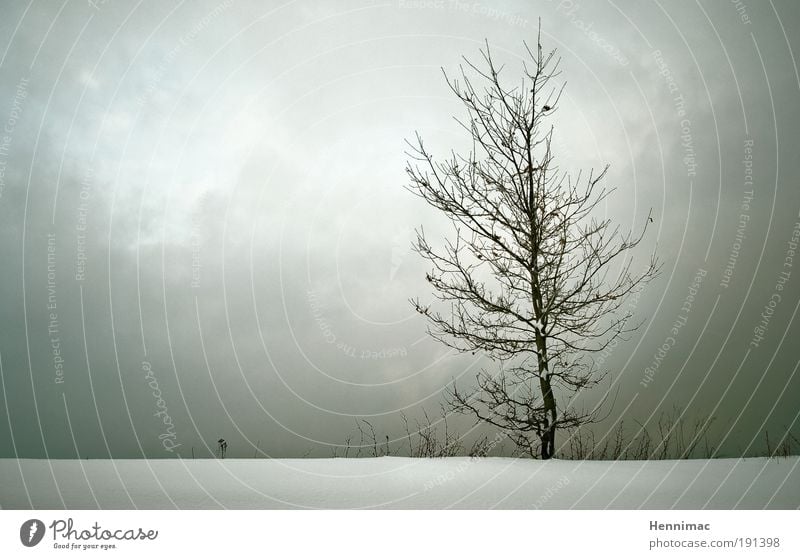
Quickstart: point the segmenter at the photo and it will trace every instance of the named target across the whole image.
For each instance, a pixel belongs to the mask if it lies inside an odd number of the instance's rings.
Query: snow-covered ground
[[[414,459],[389,457],[368,459],[216,460],[0,460],[0,505],[4,508],[56,509],[61,508],[169,508],[192,509],[221,508],[457,508],[588,509],[609,508],[636,509],[762,508],[795,509],[800,507],[800,457],[767,460],[763,458],[672,461],[583,462],[518,460],[503,458],[482,458]]]

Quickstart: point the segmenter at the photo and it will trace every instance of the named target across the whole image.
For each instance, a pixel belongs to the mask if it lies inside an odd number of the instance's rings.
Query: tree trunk
[[[556,423],[557,414],[555,397],[553,393],[549,375],[540,376],[540,386],[546,415],[545,419],[544,428],[541,435],[541,455],[542,459],[549,459],[553,457],[555,452],[555,445]]]
[[[548,361],[546,340],[544,336],[537,332],[536,335],[536,344],[539,351],[539,357],[538,361],[540,388],[543,400],[545,414],[544,423],[544,427],[540,436],[541,444],[541,459],[549,459],[553,457],[555,452],[555,442],[557,411],[556,402],[552,387]]]

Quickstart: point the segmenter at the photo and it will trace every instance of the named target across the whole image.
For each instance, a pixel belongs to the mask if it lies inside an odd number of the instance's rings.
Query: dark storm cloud
[[[456,73],[460,55],[474,56],[486,38],[513,73],[541,17],[545,46],[560,48],[567,90],[554,122],[560,165],[573,170],[611,164],[607,182],[618,189],[604,210],[626,228],[640,229],[651,207],[655,219],[637,259],[656,248],[665,271],[633,304],[644,326],[633,338],[601,357],[619,394],[611,416],[647,420],[653,411],[688,404],[690,417],[712,413],[721,419],[726,452],[739,453],[765,430],[797,426],[796,320],[800,278],[786,263],[800,204],[795,147],[799,83],[785,32],[798,24],[798,8],[789,2],[738,7],[721,1],[692,6],[629,3],[408,1],[380,4],[365,2],[303,3],[208,2],[197,5],[97,3],[3,7],[0,77],[0,124],[7,125],[0,204],[0,292],[3,392],[0,448],[4,456],[157,456],[210,454],[219,435],[229,440],[232,455],[249,456],[257,445],[272,456],[326,455],[355,431],[353,416],[369,418],[392,437],[401,437],[400,410],[413,418],[439,407],[442,388],[455,377],[467,386],[482,360],[454,355],[424,336],[425,324],[411,312],[408,297],[428,297],[423,265],[409,249],[415,226],[443,236],[449,226],[405,190],[403,140],[418,129],[438,153],[466,144],[451,116],[461,111],[442,81],[439,66]],[[579,406],[598,401],[602,392],[580,396]]]

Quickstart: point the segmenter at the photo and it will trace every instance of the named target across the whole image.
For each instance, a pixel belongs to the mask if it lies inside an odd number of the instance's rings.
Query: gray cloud
[[[611,164],[607,182],[618,189],[605,210],[627,228],[639,229],[652,206],[656,220],[640,257],[655,248],[665,262],[664,274],[635,302],[642,329],[602,358],[620,392],[611,416],[644,421],[656,411],[686,404],[691,418],[713,412],[726,453],[761,450],[762,432],[797,428],[796,322],[800,277],[785,264],[800,205],[796,136],[800,84],[785,32],[798,24],[798,8],[792,2],[747,5],[748,24],[729,2],[673,7],[631,2],[587,5],[556,1],[490,3],[412,0],[384,3],[354,2],[274,4],[234,1],[182,5],[103,3],[32,7],[5,5],[0,38],[0,124],[9,125],[0,195],[0,354],[4,371],[0,449],[4,456],[171,456],[162,446],[168,412],[180,455],[209,455],[219,435],[230,441],[232,455],[250,456],[256,446],[273,456],[326,456],[355,431],[353,417],[368,417],[393,438],[401,436],[400,410],[414,418],[439,406],[442,388],[454,378],[467,385],[484,360],[451,354],[425,336],[425,324],[411,312],[408,297],[429,297],[422,264],[409,249],[413,228],[422,225],[435,236],[447,233],[448,224],[404,190],[404,139],[418,129],[438,153],[465,143],[452,116],[461,112],[442,81],[440,66],[455,73],[461,55],[475,56],[486,38],[513,73],[541,16],[545,46],[560,48],[567,90],[555,122],[561,166],[574,170]],[[745,207],[745,144],[752,142],[753,199]],[[750,344],[775,293],[780,295],[758,345]],[[705,273],[687,314],[683,308],[698,269]],[[578,404],[591,406],[603,393],[583,395]],[[48,293],[48,246],[54,246],[50,286]],[[675,335],[669,331],[680,315],[687,319]],[[469,418],[453,418],[461,429],[470,429]],[[62,358],[63,382],[57,382],[57,357]],[[792,272],[778,291],[781,271]]]

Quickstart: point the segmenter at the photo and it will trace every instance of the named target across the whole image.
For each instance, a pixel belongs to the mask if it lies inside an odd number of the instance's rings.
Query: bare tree
[[[429,319],[429,334],[455,350],[481,353],[501,364],[499,373],[479,372],[476,390],[465,394],[453,385],[449,401],[455,410],[468,413],[503,430],[523,451],[546,459],[554,456],[556,431],[560,428],[573,428],[592,420],[595,414],[556,405],[556,387],[570,394],[597,384],[603,377],[589,357],[639,326],[629,324],[632,311],[624,306],[625,299],[657,274],[659,266],[654,256],[635,274],[628,253],[640,243],[650,219],[649,214],[639,235],[624,233],[608,219],[596,216],[599,204],[614,190],[600,187],[607,170],[574,176],[557,168],[551,148],[554,129],[545,123],[556,112],[563,88],[553,87],[560,61],[553,52],[544,54],[539,37],[535,51],[528,47],[521,77],[515,82],[506,80],[486,44],[479,65],[464,59],[458,80],[444,73],[447,84],[466,109],[467,119],[456,119],[472,141],[469,153],[452,152],[444,159],[434,158],[419,134],[407,144],[409,189],[451,219],[455,229],[442,248],[434,248],[420,227],[414,249],[433,265],[426,277],[440,303],[432,307],[412,299],[415,308]]]

